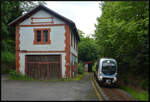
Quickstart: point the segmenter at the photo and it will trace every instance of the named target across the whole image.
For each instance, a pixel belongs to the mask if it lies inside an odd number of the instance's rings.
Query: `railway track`
[[[110,100],[127,100],[125,101],[129,100],[127,101],[132,100],[134,100],[126,94],[124,93],[119,89],[113,88],[109,88],[101,87],[103,92],[104,92],[109,99]]]
[[[93,73],[91,75],[93,82],[94,80],[95,87],[96,85],[98,92],[99,90],[101,97],[102,95],[103,100],[110,100],[115,101],[113,100],[118,101],[136,101],[136,100],[132,98],[129,94],[122,90],[118,88],[111,87],[105,86],[100,86],[99,83],[98,83],[96,78],[95,78]]]

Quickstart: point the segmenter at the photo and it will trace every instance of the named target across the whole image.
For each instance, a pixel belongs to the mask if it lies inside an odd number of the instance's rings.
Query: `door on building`
[[[61,59],[60,55],[26,55],[26,75],[35,79],[46,80],[52,79],[56,79],[61,78],[61,62],[60,57]]]

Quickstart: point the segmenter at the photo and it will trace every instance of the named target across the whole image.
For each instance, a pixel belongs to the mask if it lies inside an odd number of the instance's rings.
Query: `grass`
[[[84,72],[83,74],[80,74],[76,76],[73,78],[65,78],[54,80],[39,80],[42,81],[77,81],[81,80],[84,76],[88,74],[88,72]]]
[[[20,73],[16,73],[16,70],[12,70],[12,68],[9,72],[9,76],[10,74],[9,79],[12,80],[33,80],[33,79],[25,75],[23,75]]]
[[[138,93],[133,89],[125,86],[120,86],[120,88],[126,91],[133,96],[133,98],[137,99],[141,101],[148,101],[149,99],[149,93],[145,91],[142,91]]]
[[[9,78],[11,80],[35,80],[25,75],[18,74],[14,76],[12,75],[10,75]]]
[[[12,80],[35,80],[27,76],[18,75],[18,77],[10,76],[9,79]]]
[[[84,72],[83,74],[80,74],[76,76],[73,78],[65,78],[53,80],[37,80],[29,77],[25,75],[23,75],[19,73],[17,74],[15,70],[11,70],[9,73],[10,75],[9,79],[12,80],[26,80],[39,81],[76,81],[81,80],[84,76],[88,74],[88,72]]]
[[[79,75],[72,79],[75,80],[81,80],[84,76],[88,74],[88,72],[84,72],[84,73]]]

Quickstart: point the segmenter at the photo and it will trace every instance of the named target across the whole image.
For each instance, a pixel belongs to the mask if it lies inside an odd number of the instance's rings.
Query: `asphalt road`
[[[61,81],[53,82],[35,81],[28,81],[10,80],[5,80],[4,77],[2,81],[1,79],[1,99],[4,100],[36,100],[34,101],[43,100],[51,100],[49,101],[56,100],[68,100],[72,101],[77,100],[84,101],[82,100],[93,101],[97,101],[98,99],[94,90],[92,86],[91,79],[90,81],[90,76],[88,73],[82,80],[78,81]]]

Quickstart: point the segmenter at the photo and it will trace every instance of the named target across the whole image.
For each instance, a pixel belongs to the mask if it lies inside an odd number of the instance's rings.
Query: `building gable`
[[[30,11],[22,16],[19,17],[13,21],[8,24],[8,25],[13,26],[15,26],[19,24],[30,17],[34,14],[40,10],[44,10],[45,11],[51,15],[58,18],[58,19],[63,21],[67,24],[68,24],[70,28],[73,33],[77,38],[79,40],[80,42],[80,40],[77,29],[76,28],[75,23],[67,18],[57,13],[46,7],[42,5],[38,5],[38,6],[34,8]]]
[[[43,10],[40,10],[34,14],[20,23],[19,25],[31,25],[42,24],[40,25],[45,24],[65,24],[65,22],[60,19],[59,19],[56,17],[55,17],[52,15]]]

